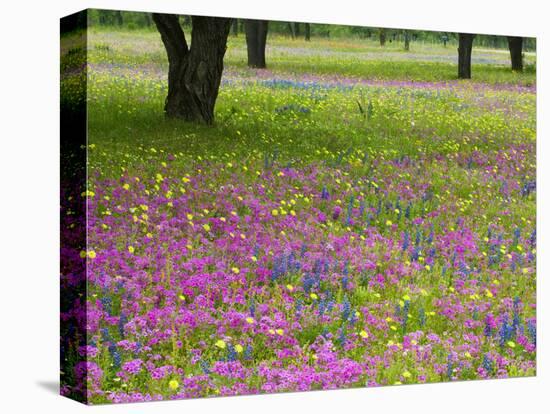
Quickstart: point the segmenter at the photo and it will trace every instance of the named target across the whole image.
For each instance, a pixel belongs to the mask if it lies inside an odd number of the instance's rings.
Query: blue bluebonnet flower
[[[319,316],[322,316],[324,314],[325,310],[325,299],[320,299],[318,303],[318,310]]]
[[[344,327],[343,327],[339,329],[338,343],[342,346],[344,346],[346,342],[347,336],[346,337],[346,332]]]
[[[110,331],[106,328],[101,328],[101,332],[102,340],[105,342],[109,342],[111,339],[109,332]]]
[[[536,244],[536,227],[532,232],[529,239],[529,243],[532,248],[534,248]]]
[[[406,208],[405,213],[405,218],[409,219],[411,216],[411,203],[409,202]]]
[[[208,364],[205,360],[201,359],[199,360],[199,364],[204,374],[208,375],[212,372],[211,371]]]
[[[118,326],[119,334],[121,338],[124,338],[124,328],[126,324],[128,321],[128,319],[124,313],[121,313],[121,314],[119,318]]]
[[[251,300],[250,303],[249,308],[249,312],[252,317],[255,317],[256,311],[256,305],[255,300]]]
[[[237,358],[237,353],[234,346],[232,344],[228,344],[226,350],[227,348],[227,361],[235,361]]]
[[[363,217],[365,210],[365,202],[362,200],[360,203],[359,212],[359,216],[362,217]]]
[[[527,324],[529,337],[530,337],[532,344],[536,346],[536,333],[537,335],[536,327],[536,323],[532,320],[530,320]]]
[[[103,308],[108,314],[110,316],[112,316],[112,311],[113,313],[112,306],[112,301],[111,297],[106,294],[103,296],[102,296],[100,300],[102,304]]]
[[[492,327],[489,318],[486,318],[485,322],[484,331],[484,336],[488,338],[492,336]]]
[[[536,190],[536,181],[534,180],[530,181],[525,181],[522,187],[521,191],[521,195],[524,197],[526,197]]]
[[[452,356],[450,353],[447,358],[447,376],[449,381],[453,380],[452,379],[453,369],[453,363]]]
[[[434,228],[433,224],[432,224],[430,232],[426,241],[427,244],[431,244],[433,242],[434,238]]]
[[[344,290],[348,288],[349,278],[349,261],[347,261],[344,266],[343,272],[342,285],[342,286]]]
[[[303,285],[304,291],[308,294],[309,294],[315,283],[315,279],[312,274],[308,273],[306,273],[303,278]]]
[[[499,344],[502,348],[508,340],[509,341],[512,337],[512,327],[508,322],[508,318],[509,317],[505,316],[502,322],[499,332]]]
[[[422,306],[419,310],[419,323],[422,328],[425,324],[426,320],[426,316],[425,311],[423,307]]]
[[[109,345],[108,350],[112,358],[114,367],[118,369],[121,365],[121,357],[120,353],[117,348],[116,345],[113,344]]]
[[[484,354],[482,364],[482,366],[486,372],[490,375],[492,375],[494,370],[494,363],[492,359],[489,354]]]
[[[342,309],[342,317],[343,321],[347,321],[349,318],[351,314],[351,305],[347,297],[348,296],[344,297]]]
[[[404,232],[402,247],[402,250],[405,251],[406,251],[409,246],[409,232],[407,231]]]
[[[245,348],[243,355],[243,358],[246,360],[251,360],[253,356],[253,349],[251,344],[248,344]]]

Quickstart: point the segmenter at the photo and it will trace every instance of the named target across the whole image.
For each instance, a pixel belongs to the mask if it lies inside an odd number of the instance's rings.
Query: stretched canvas
[[[536,369],[536,39],[515,36],[459,33],[104,10],[88,10],[61,19],[61,394],[83,403],[98,404],[535,376]]]

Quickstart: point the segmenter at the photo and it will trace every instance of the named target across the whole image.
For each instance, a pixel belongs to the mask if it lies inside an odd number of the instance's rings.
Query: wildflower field
[[[473,80],[456,81],[456,49],[433,45],[413,45],[408,53],[390,45],[384,49],[367,40],[315,40],[311,42],[274,37],[268,40],[268,70],[247,69],[244,36],[230,37],[214,126],[195,125],[164,118],[163,105],[167,90],[167,61],[158,32],[91,30],[88,39],[88,163],[87,214],[88,250],[74,253],[87,260],[86,339],[77,352],[88,359],[63,373],[65,395],[85,371],[89,403],[122,402],[528,376],[536,374],[536,258],[535,55],[526,53],[526,70],[521,74],[510,71],[507,51],[473,49]],[[63,85],[68,96],[75,84],[68,76]]]

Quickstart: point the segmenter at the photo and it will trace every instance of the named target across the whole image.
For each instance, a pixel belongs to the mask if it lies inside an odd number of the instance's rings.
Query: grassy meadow
[[[88,36],[88,190],[88,250],[80,253],[88,262],[87,343],[78,350],[87,357],[87,390],[90,403],[121,402],[527,376],[535,375],[536,363],[536,164],[536,54],[526,52],[524,73],[510,71],[508,51],[473,48],[472,80],[456,80],[456,47],[412,42],[410,52],[394,42],[383,48],[373,41],[361,39],[330,39],[294,40],[280,36],[268,37],[267,69],[247,69],[245,35],[229,37],[214,126],[202,126],[164,118],[163,105],[167,90],[167,58],[157,31],[120,31],[93,27]],[[61,81],[68,97],[74,84],[69,77]],[[81,372],[75,367],[67,382]]]

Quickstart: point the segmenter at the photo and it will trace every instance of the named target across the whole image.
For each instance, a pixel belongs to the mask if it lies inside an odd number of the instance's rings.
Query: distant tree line
[[[411,44],[415,42],[436,43],[451,47],[458,47],[458,33],[417,30],[389,29],[382,29],[369,27],[324,24],[297,22],[269,21],[269,33],[285,36],[292,38],[308,40],[313,37],[330,38],[352,37],[363,39],[379,40],[383,43],[388,44],[396,43],[401,44],[407,49],[406,44]],[[156,30],[151,13],[108,10],[89,10],[89,24],[115,27],[119,26],[128,29],[141,29],[148,28]],[[490,35],[477,35],[475,42],[477,46],[482,47],[501,49],[508,49],[508,41],[506,36]],[[245,35],[245,19],[233,19],[230,34],[234,36]],[[537,46],[534,38],[524,38],[523,51],[535,51]],[[179,20],[184,28],[190,29],[191,23],[191,16],[180,16]],[[383,40],[379,39],[382,34]]]

